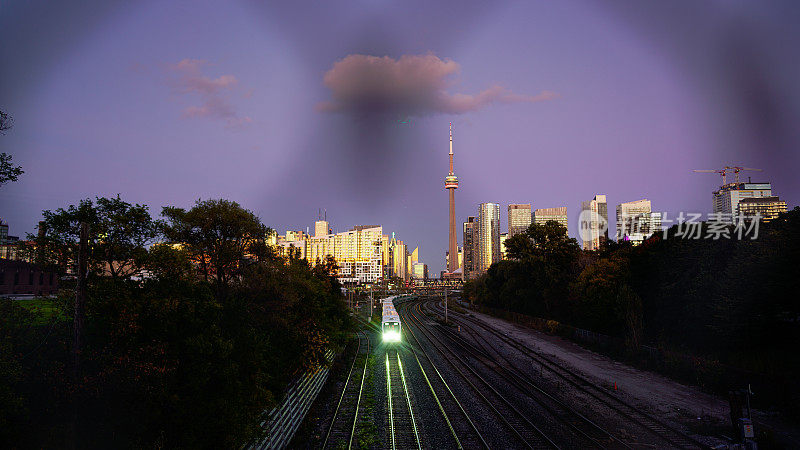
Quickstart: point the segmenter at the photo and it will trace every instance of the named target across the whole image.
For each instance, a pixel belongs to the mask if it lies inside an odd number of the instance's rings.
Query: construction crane
[[[730,172],[735,174],[735,183],[738,184],[739,182],[739,173],[742,171],[757,171],[759,172],[764,171],[762,169],[750,168],[738,166],[727,166],[722,169],[713,170],[709,169],[696,169],[692,172],[701,173],[719,173],[722,177],[722,184],[723,186],[727,184],[727,176]]]

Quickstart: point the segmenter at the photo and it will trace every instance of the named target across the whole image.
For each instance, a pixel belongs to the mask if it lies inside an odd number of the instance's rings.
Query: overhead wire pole
[[[80,395],[77,387],[80,379],[80,367],[85,315],[87,283],[88,262],[89,244],[88,246],[89,235],[89,224],[85,222],[81,222],[79,236],[77,281],[74,308],[73,339],[73,354],[72,375],[73,387],[75,391],[72,401],[73,405],[72,430],[72,448],[77,448],[79,413],[79,406],[77,397]]]

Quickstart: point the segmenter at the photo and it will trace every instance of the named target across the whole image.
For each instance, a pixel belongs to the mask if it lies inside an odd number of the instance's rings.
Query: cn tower
[[[454,193],[458,186],[458,180],[453,171],[453,149],[452,122],[450,122],[450,133],[449,168],[449,172],[445,179],[445,187],[449,192],[449,253],[448,272],[453,273],[459,268],[457,242],[455,215],[455,204]]]

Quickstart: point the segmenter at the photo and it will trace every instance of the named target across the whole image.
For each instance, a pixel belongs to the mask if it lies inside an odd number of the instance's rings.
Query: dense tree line
[[[800,401],[800,384],[795,380],[800,373],[800,352],[795,348],[800,338],[800,207],[770,222],[761,224],[758,237],[712,239],[688,239],[679,237],[677,227],[670,228],[665,236],[658,234],[636,247],[610,242],[598,252],[580,251],[575,240],[567,238],[564,228],[554,222],[532,226],[524,233],[510,238],[506,244],[510,259],[492,265],[486,274],[466,284],[464,294],[474,302],[560,322],[625,339],[631,352],[645,344],[718,362],[722,368],[729,367],[760,379],[763,391],[772,391],[774,401],[790,405]]]
[[[118,197],[87,200],[66,208],[44,212],[43,232],[28,237],[36,244],[30,251],[36,262],[66,275],[77,259],[79,224],[86,221],[90,226],[88,293],[85,334],[78,380],[70,377],[74,295],[67,275],[58,302],[62,314],[45,317],[10,300],[0,300],[0,447],[63,447],[75,442],[77,447],[196,447],[235,448],[256,434],[261,412],[273,405],[291,374],[322,364],[326,348],[341,343],[352,326],[335,273],[335,262],[330,259],[312,267],[305,259],[277,257],[265,243],[267,229],[253,213],[228,200],[199,201],[189,210],[167,206],[162,212],[163,220],[153,220],[146,206],[127,203]]]

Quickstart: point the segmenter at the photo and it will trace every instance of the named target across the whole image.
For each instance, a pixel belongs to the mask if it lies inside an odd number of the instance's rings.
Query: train
[[[381,329],[383,341],[389,343],[396,343],[401,341],[402,331],[400,318],[395,308],[393,301],[395,297],[390,297],[382,300],[382,316]]]

